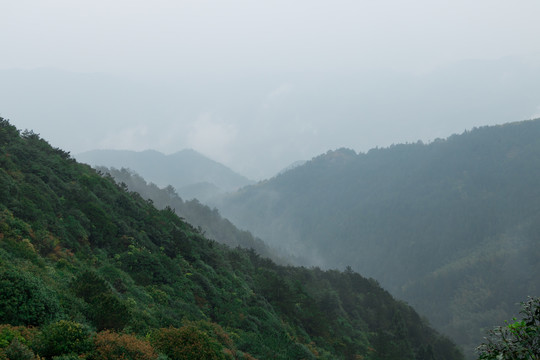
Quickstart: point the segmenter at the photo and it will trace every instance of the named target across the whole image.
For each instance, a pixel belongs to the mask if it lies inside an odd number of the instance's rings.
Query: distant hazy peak
[[[160,186],[172,185],[178,190],[188,187],[193,189],[193,185],[204,183],[211,184],[223,191],[231,191],[250,184],[254,182],[235,172],[226,166],[192,149],[184,149],[172,154],[168,155],[152,149],[141,151],[101,149],[88,151],[75,156],[79,161],[87,163],[93,166],[100,166],[120,168],[124,167],[132,169],[146,179]],[[194,195],[190,192],[189,196]],[[186,196],[189,194],[180,194]]]
[[[182,154],[194,154],[202,156],[205,156],[191,148],[186,148],[184,149],[183,149],[169,155],[172,156]]]
[[[286,167],[281,170],[277,175],[279,175],[283,174],[287,172],[303,165],[308,161],[304,160],[299,160],[292,163]]]
[[[325,153],[316,157],[311,161],[328,161],[332,163],[340,163],[347,162],[356,158],[358,154],[354,150],[346,148],[340,148],[335,150],[329,150]]]

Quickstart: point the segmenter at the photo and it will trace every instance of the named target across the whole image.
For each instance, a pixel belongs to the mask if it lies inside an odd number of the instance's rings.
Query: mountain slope
[[[219,163],[209,159],[195,151],[190,149],[185,149],[169,156],[153,150],[148,150],[140,152],[124,150],[94,150],[82,153],[76,156],[79,161],[87,163],[93,166],[102,166],[120,168],[124,167],[132,169],[148,180],[161,186],[172,185],[184,199],[198,198],[200,200],[224,191],[231,191],[253,182]]]
[[[248,229],[272,246],[288,246],[295,254],[312,255],[314,262],[323,266],[343,268],[349,264],[355,270],[377,279],[394,294],[405,299],[415,306],[439,328],[451,335],[470,350],[483,336],[482,328],[510,317],[516,302],[540,291],[540,245],[538,227],[540,217],[540,119],[478,129],[427,144],[417,143],[372,150],[365,154],[343,149],[328,152],[299,167],[265,182],[245,188],[225,198],[217,206],[224,215],[239,226]]]
[[[113,351],[98,342],[104,339],[116,344],[129,336],[121,349],[121,354],[137,344],[150,341],[154,350],[144,347],[149,359],[154,359],[153,351],[180,358],[194,346],[212,359],[315,359],[407,359],[422,358],[457,359],[461,357],[455,346],[424,323],[411,307],[396,301],[373,280],[369,280],[349,270],[345,272],[279,266],[249,251],[239,249],[233,250],[208,239],[169,210],[158,210],[138,195],[117,184],[109,176],[102,177],[89,167],[73,160],[66,152],[54,148],[31,132],[20,133],[4,119],[0,119],[0,318],[2,333],[11,336],[0,343],[0,357],[17,349],[30,350],[47,359],[60,355],[106,356],[98,351]],[[184,347],[166,337],[175,335],[195,341]],[[81,337],[83,327],[99,333],[89,341]],[[73,339],[69,349],[61,346]],[[34,340],[28,338],[27,333],[36,334]],[[65,333],[78,337],[61,336]]]
[[[252,249],[261,256],[272,260],[282,264],[293,264],[300,261],[297,259],[293,259],[289,255],[270,248],[260,239],[256,238],[249,232],[240,230],[234,226],[231,222],[220,215],[216,208],[212,209],[209,207],[200,203],[197,199],[184,201],[179,197],[174,188],[170,185],[162,189],[152,183],[147,183],[141,176],[130,170],[124,168],[119,170],[114,168],[97,167],[95,170],[112,176],[117,183],[125,184],[129,190],[139,193],[145,200],[151,200],[158,209],[172,208],[178,216],[184,219],[189,223],[202,230],[206,237],[233,248],[240,247],[247,249]]]

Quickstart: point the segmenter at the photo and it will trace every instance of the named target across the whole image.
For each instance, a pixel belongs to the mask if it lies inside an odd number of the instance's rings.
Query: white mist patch
[[[190,128],[190,124],[182,120],[178,119],[164,124],[162,128],[166,131],[161,131],[156,134],[157,144],[160,144],[154,146],[154,149],[157,149],[165,153],[171,154],[176,152],[183,148],[185,148],[187,143],[188,133]]]
[[[200,115],[195,121],[191,123],[188,129],[186,142],[188,146],[220,162],[227,163],[232,159],[231,147],[237,139],[238,131],[233,123],[227,122],[211,113],[207,112]]]
[[[294,87],[292,84],[288,83],[284,83],[279,86],[268,94],[265,99],[262,105],[263,109],[267,109],[271,107],[278,102],[283,98],[287,96],[293,91]]]
[[[530,117],[530,119],[535,119],[540,118],[540,104],[536,109],[536,110]]]
[[[133,149],[131,150],[141,151],[152,147],[151,145],[152,141],[149,138],[149,129],[147,125],[143,124],[137,124],[135,126],[124,128],[119,131],[109,132],[103,140],[99,142],[99,148],[110,149]]]

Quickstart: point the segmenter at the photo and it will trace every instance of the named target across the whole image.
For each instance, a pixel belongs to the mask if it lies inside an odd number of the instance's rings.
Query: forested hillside
[[[110,175],[117,183],[126,185],[129,190],[136,192],[147,200],[151,200],[156,208],[160,209],[171,208],[179,216],[192,225],[200,229],[206,237],[234,248],[239,247],[247,249],[252,249],[258,254],[264,257],[269,258],[280,264],[294,264],[302,261],[287,254],[270,248],[260,239],[253,236],[250,232],[239,230],[228,220],[222,217],[216,208],[212,209],[206,205],[202,204],[196,199],[185,201],[177,194],[175,189],[170,185],[161,189],[155,183],[149,183],[134,171],[124,168],[120,169],[101,167],[95,167],[99,172]]]
[[[196,229],[181,219],[169,209],[158,210],[149,202],[85,165],[79,164],[64,151],[55,149],[33,132],[21,133],[4,119],[0,119],[0,325],[0,358],[15,359],[51,358],[137,359],[209,359],[460,359],[461,355],[453,344],[430,328],[409,305],[396,301],[373,280],[367,279],[349,269],[344,272],[279,266],[251,251],[230,248],[207,239]]]
[[[421,143],[398,145],[358,154],[351,150],[343,149],[328,152],[301,166],[265,182],[245,188],[216,204],[224,216],[263,239],[271,246],[287,246],[293,253],[312,256],[312,263],[327,267],[343,268],[350,265],[354,270],[378,280],[394,294],[412,304],[438,328],[471,351],[491,325],[511,317],[517,303],[526,296],[540,294],[540,148],[540,119],[477,129],[426,144]]]

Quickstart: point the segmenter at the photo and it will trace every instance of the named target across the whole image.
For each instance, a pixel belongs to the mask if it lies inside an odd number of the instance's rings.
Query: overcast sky
[[[256,180],[268,177],[296,160],[307,159],[333,148],[349,147],[359,151],[394,143],[420,140],[427,141],[477,126],[522,120],[540,116],[540,0],[458,0],[448,1],[426,0],[334,0],[168,1],[106,0],[0,0],[0,115],[21,128],[31,128],[56,146],[75,153],[96,148],[155,149],[168,153],[190,147]]]

